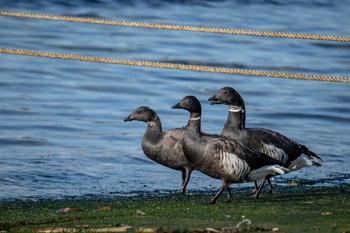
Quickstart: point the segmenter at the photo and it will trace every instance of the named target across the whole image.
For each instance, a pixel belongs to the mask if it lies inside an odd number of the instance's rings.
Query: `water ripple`
[[[50,145],[49,141],[46,139],[38,138],[24,137],[19,139],[7,138],[0,138],[0,145],[5,146],[15,145],[16,146],[46,146]]]
[[[186,125],[189,113],[170,109],[173,105],[186,95],[195,95],[202,101],[203,117],[202,131],[217,133],[221,131],[227,117],[227,106],[211,106],[206,100],[223,86],[231,86],[241,93],[245,100],[247,109],[247,126],[268,128],[278,131],[308,146],[326,160],[322,167],[303,169],[295,173],[276,178],[276,182],[300,181],[312,185],[335,185],[348,182],[350,157],[349,153],[350,93],[346,84],[268,78],[149,68],[19,56],[2,54],[0,58],[0,143],[1,147],[0,162],[0,199],[34,197],[64,197],[68,193],[72,196],[120,193],[155,192],[161,190],[178,191],[181,181],[181,173],[168,169],[148,159],[143,153],[141,143],[147,125],[142,122],[123,122],[123,118],[142,105],[147,105],[157,111],[165,130]],[[350,73],[348,44],[341,43],[212,34],[74,23],[1,17],[0,44],[7,47],[63,53],[79,53],[93,56],[236,68],[327,75],[346,75]],[[349,35],[348,19],[350,5],[343,1],[314,0],[310,1],[296,1],[250,0],[228,1],[169,0],[165,1],[123,0],[32,1],[14,0],[1,2],[2,10],[34,12],[57,15],[68,15],[120,20],[258,30],[263,31],[278,31],[338,35]],[[220,182],[195,171],[189,184],[189,190],[205,190],[218,187]]]

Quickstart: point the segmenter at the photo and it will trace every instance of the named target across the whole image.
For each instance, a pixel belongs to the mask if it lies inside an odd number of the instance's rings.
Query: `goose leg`
[[[232,191],[231,193],[231,189],[228,185],[227,189],[228,193],[228,198],[226,202],[231,202],[233,200]]]
[[[266,178],[264,179],[263,179],[254,196],[254,198],[258,199],[261,191],[267,179],[268,180],[267,178]]]
[[[184,169],[186,170],[182,170],[182,181],[181,192],[180,190],[181,194],[184,194],[186,192],[186,188],[190,178],[192,170],[187,168]]]
[[[267,180],[269,187],[269,193],[273,193],[274,189],[274,186],[272,184],[270,179],[267,179]]]
[[[246,196],[254,196],[255,195],[257,191],[260,186],[258,186],[258,182],[256,181],[254,181],[254,188],[252,192],[252,193],[247,194]]]
[[[209,204],[215,204],[219,196],[220,196],[227,186],[226,185],[222,185],[218,192],[216,194],[208,203]]]
[[[253,193],[255,193],[258,189],[258,185],[257,181],[254,181],[255,189],[254,191],[253,189]]]

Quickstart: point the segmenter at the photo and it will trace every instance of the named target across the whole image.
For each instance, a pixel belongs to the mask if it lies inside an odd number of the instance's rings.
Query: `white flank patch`
[[[220,163],[223,168],[224,173],[228,175],[233,179],[235,180],[239,180],[246,176],[246,174],[250,171],[250,167],[247,162],[241,159],[236,155],[234,153],[230,153],[225,151],[219,151],[219,157]]]
[[[314,157],[312,157],[305,155],[301,155],[296,159],[290,162],[289,168],[291,171],[295,171],[307,166],[318,166],[323,162],[319,159]]]
[[[190,118],[190,120],[194,121],[202,119],[200,117],[196,117],[194,118]]]
[[[248,175],[249,180],[253,181],[262,179],[268,176],[282,175],[291,171],[289,169],[279,165],[268,165],[251,171]]]
[[[271,144],[267,144],[263,143],[263,150],[262,152],[271,157],[284,163],[286,163],[288,160],[288,156],[282,149],[275,146]]]

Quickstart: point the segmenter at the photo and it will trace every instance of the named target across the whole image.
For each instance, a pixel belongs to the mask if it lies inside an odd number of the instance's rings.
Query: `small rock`
[[[112,206],[110,205],[106,205],[108,206],[104,206],[97,209],[97,211],[108,211],[112,210]]]
[[[140,210],[138,210],[137,209],[136,214],[141,215],[146,215],[146,213]]]
[[[239,222],[236,226],[236,228],[245,227],[246,227],[252,223],[250,219],[243,219],[243,220]]]
[[[216,229],[212,228],[205,228],[205,230],[209,233],[219,233],[220,231]]]
[[[157,231],[158,230],[154,228],[140,227],[139,227],[137,231],[137,232],[148,233],[152,233]]]
[[[73,212],[79,211],[80,210],[76,208],[72,208],[68,207],[67,208],[63,208],[59,210],[56,211],[56,214],[67,214]]]

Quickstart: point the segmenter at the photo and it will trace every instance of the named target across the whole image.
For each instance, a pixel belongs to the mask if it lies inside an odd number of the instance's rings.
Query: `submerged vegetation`
[[[221,197],[217,204],[211,205],[206,204],[213,193],[194,192],[184,195],[143,193],[114,197],[92,197],[70,198],[58,200],[49,199],[37,200],[9,200],[0,202],[0,232],[7,232],[214,232],[302,232],[350,232],[350,185],[335,187],[314,187],[310,186],[278,187],[276,193],[271,195],[265,193],[258,201],[246,195],[252,190],[244,189],[234,190],[234,201],[230,203],[225,202],[225,197]]]

